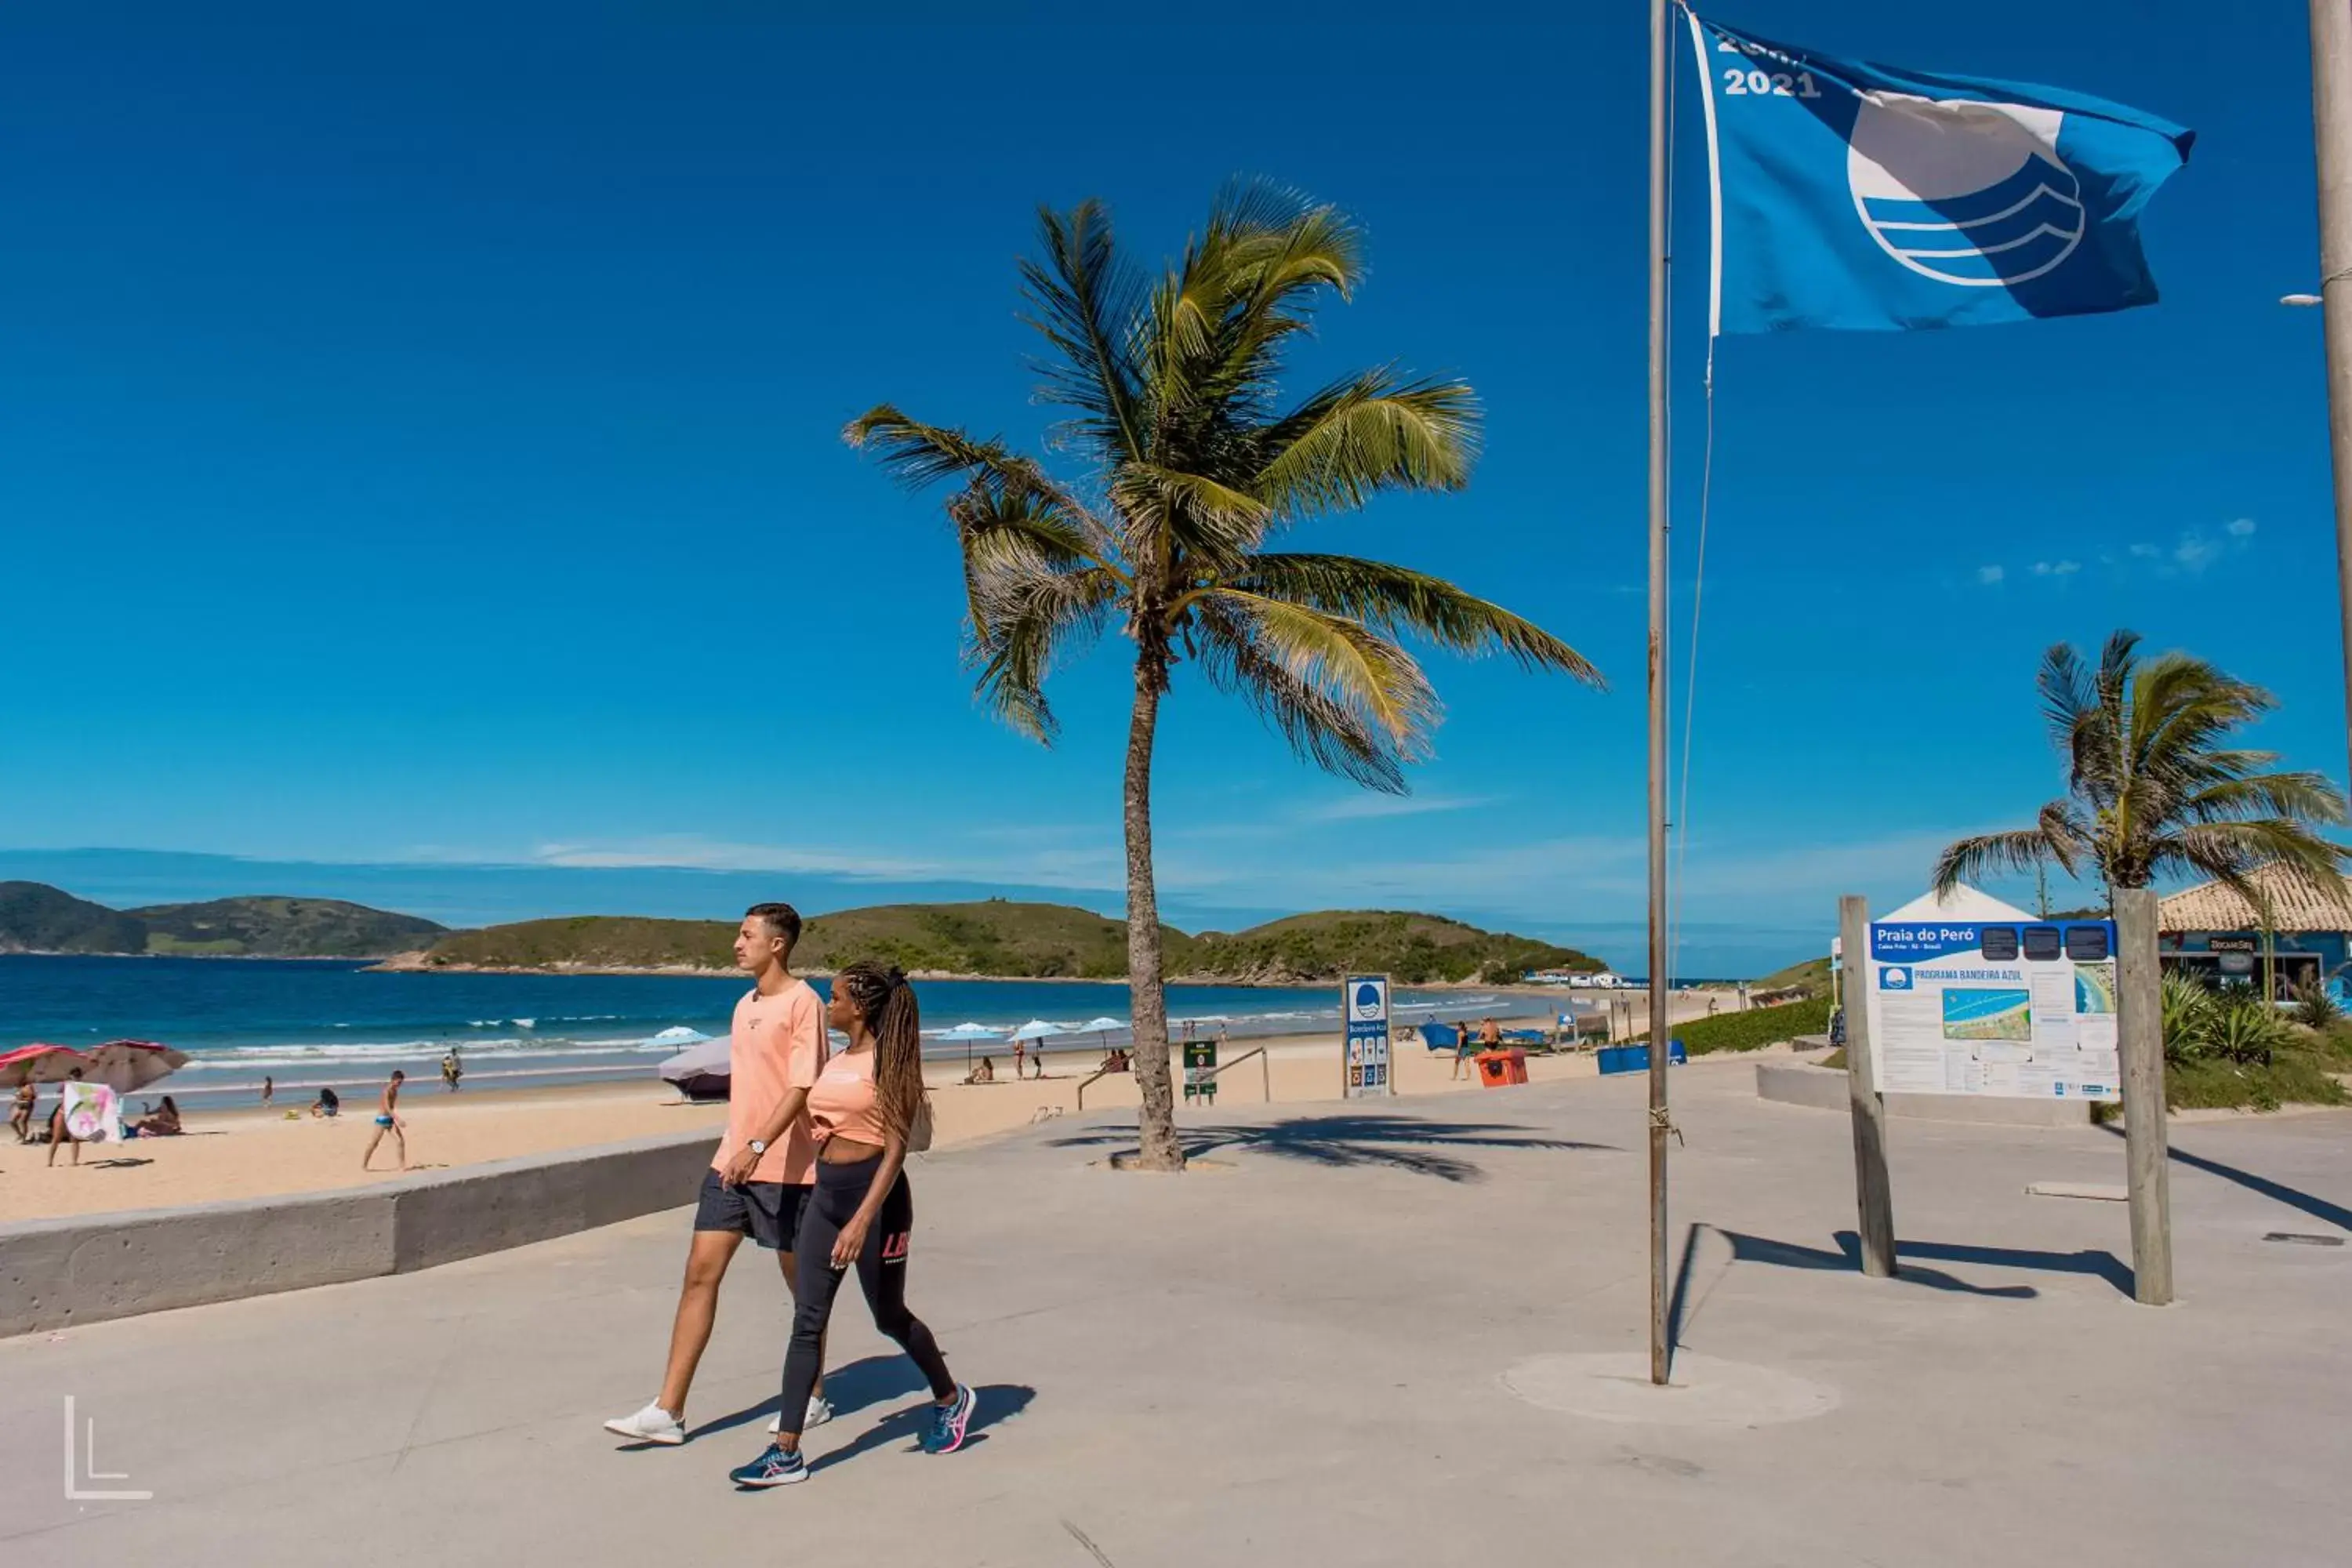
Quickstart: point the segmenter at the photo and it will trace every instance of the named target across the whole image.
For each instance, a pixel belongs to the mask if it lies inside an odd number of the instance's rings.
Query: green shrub
[[[2193,978],[2176,970],[2163,974],[2160,988],[2161,1031],[2168,1064],[2179,1065],[2196,1060],[2205,1055],[2212,1026],[2221,1005],[2215,994]]]
[[[2172,1109],[2224,1108],[2272,1110],[2285,1103],[2334,1105],[2346,1103],[2345,1089],[2328,1071],[2329,1063],[2315,1052],[2297,1046],[2276,1049],[2268,1062],[2234,1062],[2218,1058],[2200,1059],[2169,1068],[2167,1074],[2168,1103]]]
[[[2295,988],[2295,1003],[2290,1013],[2294,1021],[2315,1031],[2325,1032],[2343,1020],[2343,1010],[2321,981],[2314,980]]]
[[[1774,1006],[1758,1008],[1679,1023],[1674,1026],[1673,1037],[1683,1041],[1688,1054],[1695,1056],[1725,1050],[1752,1050],[1790,1039],[1800,1035],[1826,1033],[1831,1005],[1824,996]],[[1647,1033],[1633,1037],[1635,1042],[1647,1040]]]

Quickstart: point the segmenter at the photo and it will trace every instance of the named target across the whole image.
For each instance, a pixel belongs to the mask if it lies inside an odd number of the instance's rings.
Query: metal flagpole
[[[1668,467],[1667,463],[1668,89],[1672,66],[1669,0],[1651,0],[1650,64],[1648,396],[1649,640],[1648,644],[1649,1128],[1651,1305],[1650,1342],[1651,1382],[1664,1386],[1669,1376],[1667,1268],[1667,1069],[1670,1052],[1666,888],[1668,543],[1667,539]]]
[[[2344,291],[2352,286],[2352,10],[2340,0],[2310,0],[2310,28],[2324,321],[2339,581],[2339,607],[2347,685],[2347,728],[2352,728],[2352,301]]]

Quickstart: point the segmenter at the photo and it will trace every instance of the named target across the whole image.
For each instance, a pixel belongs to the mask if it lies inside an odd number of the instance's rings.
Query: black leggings
[[[795,1246],[799,1298],[782,1376],[781,1413],[784,1431],[797,1430],[819,1375],[825,1330],[845,1270],[832,1266],[833,1249],[840,1233],[867,1195],[881,1156],[852,1163],[817,1163],[815,1185],[804,1207]],[[908,1352],[926,1377],[936,1399],[952,1396],[956,1386],[930,1331],[905,1306],[905,1283],[912,1216],[911,1193],[902,1169],[880,1205],[856,1263],[860,1284],[877,1328]]]

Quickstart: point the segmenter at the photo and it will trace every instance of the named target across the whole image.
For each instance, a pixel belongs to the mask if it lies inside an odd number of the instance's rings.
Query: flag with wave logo
[[[2186,162],[2194,132],[2131,109],[2063,89],[1847,61],[1748,35],[1686,13],[1701,70],[1713,176],[1714,265],[1710,317],[1716,333],[1809,329],[1915,330],[2111,311],[2153,303],[2158,297],[2144,255],[2137,219],[2154,192]]]

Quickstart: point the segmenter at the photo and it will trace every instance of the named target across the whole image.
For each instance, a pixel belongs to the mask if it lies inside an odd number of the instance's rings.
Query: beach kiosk
[[[2314,982],[2325,984],[2340,1002],[2352,1001],[2352,906],[2310,889],[2275,865],[2260,868],[2249,879],[2259,897],[2254,900],[2216,880],[2162,898],[2158,907],[2159,963],[2165,971],[2182,973],[2215,988],[2231,984],[2261,987],[2268,974],[2275,1001]]]

